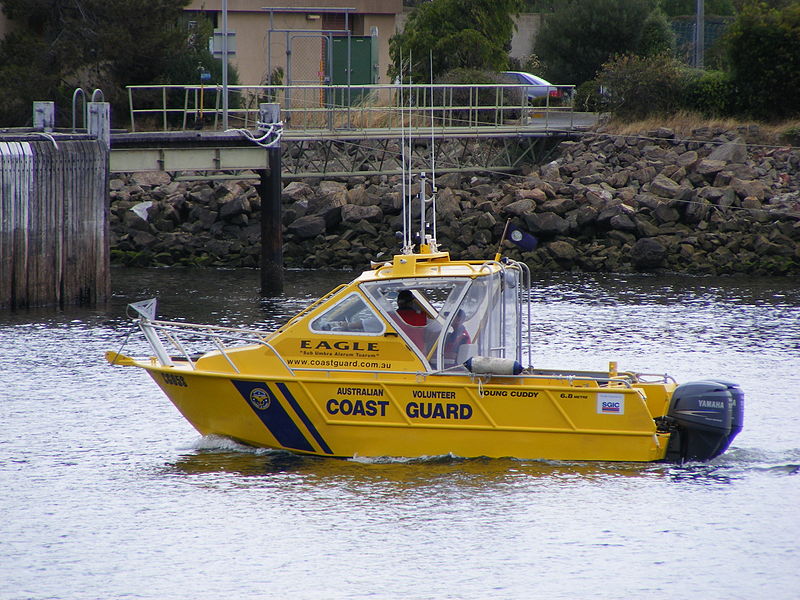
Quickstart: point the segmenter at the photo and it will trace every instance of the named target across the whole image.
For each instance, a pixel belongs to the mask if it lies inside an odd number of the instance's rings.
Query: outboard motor
[[[744,395],[740,387],[735,383],[723,380],[706,380],[686,383],[678,386],[673,393],[667,418],[662,421],[672,433],[666,459],[674,462],[697,461],[709,460],[723,453],[743,427]]]

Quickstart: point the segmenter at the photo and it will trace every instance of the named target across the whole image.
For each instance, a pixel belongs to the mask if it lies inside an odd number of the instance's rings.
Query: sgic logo
[[[624,414],[624,394],[604,393],[598,393],[597,404],[597,414]]]

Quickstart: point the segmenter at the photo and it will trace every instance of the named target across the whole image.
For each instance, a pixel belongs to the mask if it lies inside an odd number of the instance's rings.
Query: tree
[[[30,100],[55,100],[60,104],[67,103],[72,87],[102,88],[107,99],[117,106],[111,114],[124,115],[125,85],[164,82],[173,62],[187,51],[185,26],[180,26],[185,0],[0,0],[4,11],[18,26],[18,31],[7,36],[0,45],[0,100],[12,99],[10,106],[0,101],[0,123],[19,125],[23,113],[30,120]],[[19,68],[32,64],[37,90],[19,79]]]
[[[753,1],[744,6],[729,30],[726,37],[732,78],[742,109],[753,116],[770,119],[781,118],[800,114],[800,4],[794,3],[779,9],[768,8],[765,4]]]
[[[457,68],[502,70],[506,67],[512,34],[515,26],[513,18],[521,8],[521,0],[433,0],[417,7],[410,15],[403,31],[390,39],[390,52],[393,63],[388,73],[392,78],[401,76],[405,82],[410,78],[416,83],[427,82],[446,72]]]
[[[547,79],[556,83],[571,83],[578,84],[593,78],[602,65],[613,55],[636,52],[639,46],[643,24],[655,6],[654,0],[569,0],[558,4],[554,12],[545,19],[536,41],[535,51],[545,66]]]
[[[670,114],[679,108],[682,95],[686,88],[687,74],[683,64],[673,57],[662,53],[646,57],[632,54],[616,56],[603,66],[597,77],[597,84],[606,91],[602,101],[603,107],[618,117],[626,119],[641,119],[649,116]]]
[[[669,17],[687,16],[696,14],[697,4],[697,0],[660,0],[660,9]],[[734,14],[734,6],[732,0],[704,0],[704,12],[706,16],[729,16]]]
[[[638,50],[638,54],[642,56],[673,55],[675,51],[676,41],[676,36],[669,23],[666,16],[660,9],[656,8],[648,16],[642,25],[639,45]]]

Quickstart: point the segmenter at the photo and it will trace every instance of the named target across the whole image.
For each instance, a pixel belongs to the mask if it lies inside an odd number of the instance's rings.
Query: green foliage
[[[800,121],[797,124],[789,126],[780,133],[780,140],[784,143],[794,146],[800,146]]]
[[[67,92],[62,84],[60,74],[55,68],[47,45],[43,40],[29,32],[23,30],[8,34],[0,43],[0,126],[24,126],[32,124],[32,101],[37,100],[55,100],[59,106],[66,106]]]
[[[561,0],[523,0],[522,12],[533,13],[553,12],[556,6]]]
[[[696,0],[660,0],[660,9],[669,17],[692,15],[696,14]],[[706,16],[730,16],[734,14],[734,3],[730,0],[704,0],[704,12]]]
[[[517,14],[521,6],[520,0],[434,0],[418,6],[410,15],[403,31],[390,38],[390,53],[393,63],[389,70],[390,78],[401,76],[405,82],[410,79],[415,83],[429,82],[442,74],[457,68],[487,69],[498,71],[505,69],[514,27],[513,15]]]
[[[745,5],[728,31],[727,38],[729,57],[733,83],[740,95],[739,100],[744,112],[754,117],[768,119],[778,119],[800,114],[800,3],[795,3],[780,9],[769,9],[765,4],[753,1]]]
[[[604,108],[603,97],[600,92],[600,86],[597,80],[590,80],[584,82],[577,87],[575,93],[575,97],[573,103],[574,110],[585,112],[599,112]]]
[[[545,77],[554,83],[573,83],[578,84],[593,78],[602,64],[615,54],[631,53],[638,51],[643,24],[654,7],[654,0],[565,0],[557,5],[554,13],[545,19],[536,41],[535,51],[546,66]]]
[[[459,68],[444,74],[436,80],[436,84],[469,84],[476,87],[460,87],[449,90],[441,100],[437,100],[434,104],[443,104],[450,103],[454,106],[467,106],[474,105],[490,107],[485,110],[461,114],[454,113],[450,116],[466,125],[470,120],[475,119],[479,122],[492,122],[497,120],[518,118],[520,110],[514,109],[503,109],[502,114],[498,115],[494,107],[501,103],[505,106],[521,106],[523,102],[521,95],[521,91],[512,89],[502,89],[503,98],[498,98],[498,88],[480,86],[505,83],[498,72],[473,69]]]
[[[728,117],[735,112],[737,98],[734,85],[730,74],[722,71],[687,70],[684,92],[681,96],[681,107],[688,111],[695,112],[709,118]]]
[[[647,17],[642,25],[638,50],[638,54],[642,56],[655,56],[661,54],[666,54],[670,55],[674,54],[676,42],[676,37],[665,14],[660,9],[654,9]]]
[[[112,103],[112,119],[118,124],[127,117],[126,85],[199,82],[197,66],[204,65],[219,81],[220,61],[212,59],[206,48],[207,34],[187,35],[187,24],[182,21],[183,11],[189,0],[78,0],[67,2],[60,0],[0,0],[4,11],[17,25],[17,33],[8,35],[0,44],[0,125],[16,126],[30,121],[32,100],[55,100],[61,111],[58,122],[65,123],[64,113],[70,110],[70,99],[73,88],[102,89],[106,100]]]
[[[679,107],[686,82],[686,75],[682,64],[676,59],[663,55],[644,57],[629,54],[616,56],[602,67],[597,79],[598,84],[606,91],[603,97],[605,107],[618,117],[632,119],[642,119],[652,116],[671,114]]]

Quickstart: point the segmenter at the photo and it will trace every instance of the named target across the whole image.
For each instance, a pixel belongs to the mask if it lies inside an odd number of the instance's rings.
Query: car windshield
[[[548,81],[528,73],[520,73],[521,77],[528,83],[535,85],[552,85]]]

